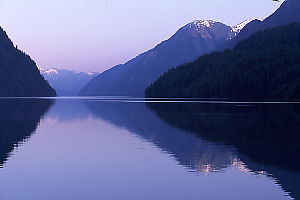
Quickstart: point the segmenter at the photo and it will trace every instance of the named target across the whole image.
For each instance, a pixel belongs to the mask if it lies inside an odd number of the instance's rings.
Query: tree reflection
[[[300,108],[298,104],[213,104],[191,103],[148,103],[147,106],[152,110],[163,120],[171,126],[187,131],[192,132],[200,138],[216,143],[221,143],[229,145],[237,149],[240,158],[251,170],[258,171],[266,171],[271,175],[278,180],[285,190],[291,192],[293,197],[299,197],[300,179],[299,175],[300,169],[300,132]]]
[[[21,143],[26,141],[35,131],[40,121],[43,116],[49,109],[53,102],[52,100],[48,100],[44,99],[43,100],[33,99],[0,99],[0,108],[1,112],[0,119],[0,167],[4,164],[8,158],[10,153]]]

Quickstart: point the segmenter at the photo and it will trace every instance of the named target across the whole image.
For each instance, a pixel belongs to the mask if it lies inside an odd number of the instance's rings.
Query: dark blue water
[[[146,103],[138,99],[118,99],[96,98],[74,99],[0,99],[0,165],[0,200],[16,200],[20,199],[37,200],[117,199],[133,200],[198,199],[281,199],[300,199],[300,138],[300,105],[292,104],[214,103],[185,102]]]

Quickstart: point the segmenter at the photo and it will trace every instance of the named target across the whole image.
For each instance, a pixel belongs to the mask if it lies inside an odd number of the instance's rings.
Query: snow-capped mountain
[[[220,22],[215,21],[211,20],[195,20],[182,28],[177,32],[179,32],[183,31],[188,32],[194,37],[200,37],[204,39],[217,40],[221,39],[224,40],[228,40],[231,38],[230,35],[230,27]]]
[[[193,61],[203,54],[211,52],[218,46],[231,38],[231,32],[232,28],[222,23],[211,20],[196,20],[182,27],[172,36],[167,40],[162,42],[152,49],[142,54],[122,65],[118,65],[104,72],[90,81],[81,91],[79,95],[114,95],[137,96],[144,96],[144,92],[145,88],[165,72],[172,68],[187,62]]]
[[[98,73],[94,72],[77,72],[69,70],[59,69],[52,68],[50,69],[39,68],[40,72],[49,83],[56,91],[59,96],[73,96],[77,95],[84,85],[94,77],[98,75]]]
[[[242,31],[227,44],[222,48],[218,49],[219,50],[230,49],[234,48],[236,44],[245,39],[246,39],[256,32],[276,27],[287,24],[296,22],[300,23],[300,1],[298,0],[285,0],[277,10],[272,14],[268,17],[263,20],[252,20],[251,22],[246,24]]]
[[[224,33],[223,33],[219,35],[217,33],[219,32],[215,29],[223,23],[211,20],[196,20],[188,24],[184,27],[184,29],[188,29],[196,35],[200,35],[202,38],[206,38],[215,39],[217,38],[212,38],[211,32],[213,32],[215,33],[218,39],[218,36],[223,37],[224,37]],[[264,21],[263,20],[263,19],[254,18],[252,19],[251,19],[243,21],[243,22],[231,27],[231,31],[228,33],[228,37],[225,39],[229,40],[232,39],[237,36],[246,25],[254,20]]]
[[[202,31],[204,27],[205,28],[209,28],[215,25],[218,22],[211,20],[196,20],[192,22],[187,25],[185,25],[191,29],[194,29],[198,31]]]
[[[190,23],[181,28],[169,39],[160,43],[154,48],[136,57],[124,64],[118,65],[113,67],[94,78],[81,90],[80,95],[115,95],[138,96],[144,96],[145,88],[155,81],[160,76],[172,68],[194,60],[204,54],[214,51],[219,51],[232,48],[240,41],[248,37],[257,31],[293,22],[299,22],[300,16],[299,11],[300,5],[299,0],[285,0],[277,11],[263,21],[255,19],[245,21],[233,27],[211,20],[197,20]]]

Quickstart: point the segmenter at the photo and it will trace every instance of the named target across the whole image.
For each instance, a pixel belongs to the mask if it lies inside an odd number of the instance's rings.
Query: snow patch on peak
[[[78,72],[71,70],[64,69],[52,68],[44,68],[38,67],[39,70],[42,75],[49,76],[59,76],[69,74],[69,75],[72,74],[76,75],[77,73],[77,75],[84,74],[91,77],[94,76],[98,75],[100,73],[87,71],[82,72]]]
[[[38,67],[39,71],[43,74],[58,74],[58,70],[53,68],[51,69],[43,69],[45,68]]]
[[[216,23],[212,20],[198,20],[193,22],[195,23],[193,24],[200,26],[198,25],[202,26],[209,27],[214,23]]]
[[[254,19],[250,19],[236,25],[232,27],[230,28],[232,28],[232,32],[233,32],[235,36],[239,33],[241,32],[241,31],[246,25],[255,20],[263,21],[263,19],[253,18]]]
[[[45,68],[38,67],[38,69],[42,75],[46,75],[57,74],[59,73],[57,69],[53,68],[49,69],[45,69]]]
[[[187,31],[191,36],[197,38],[201,37],[204,39],[213,39],[211,40],[217,39],[214,37],[220,37],[218,36],[223,34],[219,34],[220,30],[222,30],[222,27],[218,28],[218,24],[222,24],[222,23],[212,20],[196,20],[192,22],[184,26],[184,27],[179,30],[182,30]]]
[[[190,25],[190,29],[192,29],[194,27],[198,30],[200,30],[202,28],[206,28],[204,27],[209,28],[215,23],[216,23],[215,21],[211,20],[196,20],[194,21],[193,22],[188,25]]]
[[[45,72],[45,73],[50,74],[54,74],[52,73],[58,74],[58,70],[54,69],[50,69]]]

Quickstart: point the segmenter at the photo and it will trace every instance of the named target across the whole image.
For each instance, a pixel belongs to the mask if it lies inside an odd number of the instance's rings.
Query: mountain
[[[81,90],[80,95],[115,95],[138,96],[144,96],[144,89],[166,71],[171,68],[190,61],[193,61],[201,55],[212,51],[222,43],[234,37],[234,33],[231,27],[221,23],[210,20],[197,20],[182,27],[169,39],[161,43],[154,48],[140,55],[124,64],[116,66],[104,72],[93,79]]]
[[[30,57],[13,45],[12,41],[9,38],[4,30],[0,26],[0,97],[17,97],[24,96],[22,97],[43,96],[56,96],[55,89],[51,88],[47,81],[42,77],[34,61]]]
[[[216,52],[200,57],[197,61],[180,66],[167,72],[146,89],[146,97],[186,97],[209,98],[231,98],[254,99],[279,99],[283,100],[300,98],[300,22],[287,25],[259,32],[237,44],[233,50],[229,50],[222,52]]]
[[[285,0],[279,8],[271,15],[264,20],[262,21],[257,19],[252,21],[245,26],[242,31],[241,30],[237,37],[227,43],[219,45],[221,46],[216,49],[220,50],[227,49],[232,49],[238,42],[243,40],[247,38],[253,34],[253,33],[270,28],[271,28],[295,22],[300,22],[300,1],[298,0]]]
[[[59,69],[47,69],[39,68],[40,71],[43,76],[56,91],[59,96],[74,96],[78,95],[79,91],[93,78],[99,74],[96,72],[77,72],[69,70]]]

